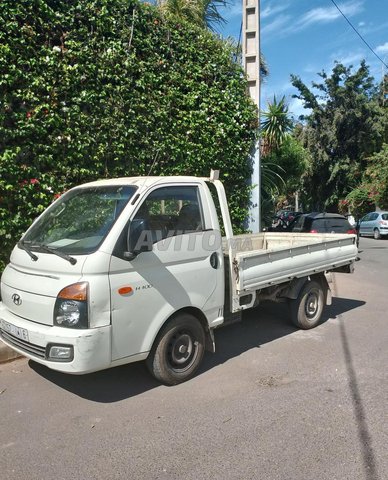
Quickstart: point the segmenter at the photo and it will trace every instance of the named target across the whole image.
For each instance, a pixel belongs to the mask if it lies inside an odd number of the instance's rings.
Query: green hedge
[[[12,246],[34,218],[52,202],[55,196],[71,186],[96,178],[141,175],[147,174],[153,164],[152,175],[183,174],[208,175],[210,168],[220,168],[230,197],[232,218],[237,230],[242,229],[249,197],[247,182],[251,171],[249,153],[257,131],[257,110],[246,95],[246,84],[240,67],[234,62],[231,47],[210,33],[188,24],[162,18],[155,7],[132,0],[1,0],[0,7],[0,213],[1,262],[7,261]]]

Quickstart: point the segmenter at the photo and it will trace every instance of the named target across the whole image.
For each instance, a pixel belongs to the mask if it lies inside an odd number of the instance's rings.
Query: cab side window
[[[162,187],[150,193],[141,205],[134,218],[133,221],[140,221],[144,220],[147,224],[152,236],[154,243],[170,236],[205,230],[203,216],[198,187],[192,186],[174,186],[172,187]]]

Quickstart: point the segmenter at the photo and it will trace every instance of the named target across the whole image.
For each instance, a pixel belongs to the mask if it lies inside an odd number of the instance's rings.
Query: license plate
[[[28,332],[26,329],[18,327],[10,323],[9,323],[2,319],[0,319],[0,326],[2,330],[10,334],[11,335],[27,342],[29,341]]]

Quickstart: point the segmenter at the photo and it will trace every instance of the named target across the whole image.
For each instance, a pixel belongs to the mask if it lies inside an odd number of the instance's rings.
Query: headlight
[[[76,326],[80,323],[81,317],[81,311],[82,307],[78,302],[66,300],[58,303],[56,314],[56,324],[61,325],[72,327]]]
[[[54,310],[54,325],[63,327],[72,328],[84,329],[89,327],[88,318],[88,282],[83,282],[81,283],[74,284],[65,288],[58,294]]]

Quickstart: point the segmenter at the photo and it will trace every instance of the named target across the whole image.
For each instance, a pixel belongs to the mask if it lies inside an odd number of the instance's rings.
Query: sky
[[[262,83],[261,98],[261,107],[264,111],[268,102],[272,100],[275,94],[278,99],[285,95],[290,111],[295,118],[306,112],[300,100],[291,97],[298,92],[291,84],[289,74],[296,74],[310,88],[312,80],[319,83],[320,79],[317,73],[323,71],[330,73],[336,61],[357,68],[364,58],[376,83],[381,81],[384,67],[357,35],[330,0],[260,0],[261,20],[261,50],[269,66],[270,76]],[[335,0],[339,7],[370,46],[387,65],[388,63],[388,0]],[[242,0],[230,0],[230,6],[220,11],[227,21],[226,26],[216,29],[224,36],[233,36],[238,40],[242,18]]]

